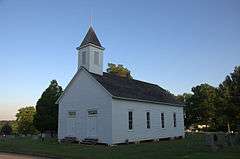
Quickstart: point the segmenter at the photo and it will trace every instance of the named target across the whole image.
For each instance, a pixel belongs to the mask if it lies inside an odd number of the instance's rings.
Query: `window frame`
[[[131,131],[133,130],[133,112],[134,111],[130,110],[128,112],[128,130]],[[131,117],[130,119],[130,115],[131,113]]]
[[[87,115],[90,116],[97,116],[98,114],[98,109],[88,109],[87,111]]]
[[[100,65],[100,56],[99,52],[95,51],[94,52],[94,64],[98,66]]]
[[[151,129],[151,118],[150,111],[147,111],[146,114],[146,127],[147,129]]]
[[[83,53],[82,51],[82,65],[86,65],[87,61],[87,55],[85,50]]]
[[[176,112],[174,112],[173,115],[173,126],[176,127],[177,127],[176,118]]]
[[[161,112],[160,118],[161,124],[161,128],[164,129],[165,127],[165,116],[164,112]]]
[[[68,113],[68,118],[76,118],[77,114],[77,112],[73,110],[72,110],[68,111],[67,115]],[[72,114],[73,113],[75,114]]]

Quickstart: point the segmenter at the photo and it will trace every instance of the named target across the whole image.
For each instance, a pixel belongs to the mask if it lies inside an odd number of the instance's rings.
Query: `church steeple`
[[[102,47],[100,42],[97,37],[95,32],[92,26],[90,26],[88,31],[80,46],[81,47],[82,47],[88,44],[93,44],[99,47]]]
[[[83,67],[85,67],[88,71],[93,73],[102,75],[103,73],[103,51],[104,49],[101,44],[97,37],[97,36],[92,26],[90,26],[87,33],[84,38],[79,47],[77,48],[78,52],[78,68]]]

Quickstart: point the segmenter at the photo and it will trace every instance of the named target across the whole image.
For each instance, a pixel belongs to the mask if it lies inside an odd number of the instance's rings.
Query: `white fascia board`
[[[168,105],[178,107],[183,107],[186,105],[176,104],[170,103],[160,102],[145,100],[138,99],[128,98],[122,97],[112,96],[113,99],[118,99],[122,100],[135,101],[148,103],[159,104]]]

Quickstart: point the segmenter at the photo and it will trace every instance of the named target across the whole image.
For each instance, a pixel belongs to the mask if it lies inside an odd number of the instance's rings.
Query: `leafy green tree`
[[[13,135],[14,134],[18,134],[18,126],[17,121],[13,121],[11,124],[12,130]]]
[[[121,77],[125,77],[130,78],[132,79],[131,72],[126,68],[122,66],[124,65],[119,64],[117,65],[112,63],[108,63],[107,73],[108,71],[108,73],[117,75]]]
[[[183,93],[185,94],[176,96],[176,99],[180,102],[184,103],[185,107],[184,105],[184,123],[186,128],[190,128],[189,127],[197,122],[196,120],[197,116],[195,111],[196,107],[193,107],[196,105],[193,105],[192,98],[193,94],[189,93]]]
[[[12,133],[12,129],[11,125],[10,125],[7,123],[2,126],[0,134],[7,135],[11,135]]]
[[[207,84],[202,84],[199,86],[193,87],[192,89],[193,95],[191,99],[192,104],[194,108],[193,110],[195,113],[196,122],[199,124],[203,124],[213,128],[216,124],[216,101],[218,97],[217,94],[217,89]]]
[[[176,100],[182,103],[186,103],[184,102],[185,98],[184,100],[184,95],[177,95],[176,98]]]
[[[219,119],[219,123],[223,123],[222,124],[227,126],[228,131],[232,130],[230,129],[236,130],[237,126],[237,124],[240,124],[240,66],[237,66],[232,73],[229,74],[231,75],[226,76],[225,80],[219,85],[219,91],[220,101],[218,102],[219,106],[218,114],[222,117],[220,118]]]
[[[185,124],[186,126],[202,124],[210,126],[208,130],[228,131],[232,130],[236,130],[238,123],[240,126],[240,66],[236,66],[234,70],[230,75],[226,76],[225,80],[220,84],[218,88],[213,87],[207,84],[202,84],[198,86],[192,88],[193,95],[189,94],[178,95],[176,98],[180,101],[185,103]]]
[[[52,80],[49,86],[42,94],[40,98],[37,102],[36,107],[36,114],[34,117],[34,124],[37,129],[42,133],[45,131],[50,131],[53,136],[53,133],[57,132],[58,124],[58,104],[56,104],[57,99],[59,98],[63,91],[61,86],[59,86],[56,80]]]
[[[34,107],[24,107],[19,109],[17,115],[16,113],[17,120],[16,118],[17,124],[17,129],[20,134],[25,134],[23,135],[32,134],[36,133],[36,129],[33,124],[33,118],[36,112]]]

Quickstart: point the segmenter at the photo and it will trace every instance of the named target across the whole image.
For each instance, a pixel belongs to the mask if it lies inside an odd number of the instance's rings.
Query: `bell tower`
[[[103,75],[103,52],[105,48],[101,46],[101,44],[97,37],[95,32],[92,26],[90,26],[88,31],[82,42],[78,48],[77,46],[78,54],[78,70],[81,66],[82,67],[86,68],[89,72],[101,75]]]

